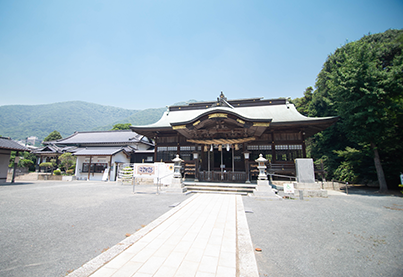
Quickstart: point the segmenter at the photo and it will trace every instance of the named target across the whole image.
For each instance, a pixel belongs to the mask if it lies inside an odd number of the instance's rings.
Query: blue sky
[[[78,100],[131,109],[141,109],[161,107],[190,99],[209,101],[217,98],[221,90],[230,99],[257,97],[271,98],[286,97],[301,97],[306,87],[315,85],[316,77],[327,57],[346,42],[360,39],[365,34],[403,28],[403,1],[381,0],[351,1],[236,1],[189,1],[118,1],[24,1],[0,0],[0,105],[26,104],[31,105]]]

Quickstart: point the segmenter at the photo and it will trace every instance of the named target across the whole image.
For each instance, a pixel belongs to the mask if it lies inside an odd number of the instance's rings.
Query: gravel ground
[[[185,200],[189,196],[173,194],[155,194],[155,187],[143,186],[136,187],[137,194],[133,194],[132,187],[100,182],[54,182],[48,181],[0,185],[0,276],[64,276],[71,270],[76,269],[102,252],[123,240],[126,234],[131,234],[169,210],[169,205]],[[351,190],[349,195],[333,193],[327,198],[306,198],[302,200],[272,200],[249,197],[243,197],[245,209],[254,213],[246,213],[254,247],[262,248],[262,252],[256,252],[260,276],[403,276],[403,198]]]
[[[334,192],[327,198],[306,198],[302,200],[271,200],[259,198],[243,197],[245,209],[254,212],[246,214],[253,243],[255,248],[261,248],[263,252],[255,252],[260,276],[403,276],[403,197],[381,195],[362,190],[358,191],[351,190],[349,195]]]
[[[48,182],[17,183],[13,185],[7,184],[0,185],[0,276],[64,276],[70,271],[75,269],[126,238],[126,234],[131,234],[135,232],[169,210],[169,205],[185,200],[189,196],[174,194],[162,194],[156,195],[156,188],[140,186],[136,187],[137,194],[133,194],[132,186],[100,182]]]

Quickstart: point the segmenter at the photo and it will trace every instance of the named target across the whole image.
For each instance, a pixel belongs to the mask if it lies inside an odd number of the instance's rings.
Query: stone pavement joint
[[[238,195],[206,194],[196,194],[186,200],[145,227],[68,275],[69,277],[84,276],[101,277],[132,276],[258,276],[257,266],[243,204],[242,197]]]

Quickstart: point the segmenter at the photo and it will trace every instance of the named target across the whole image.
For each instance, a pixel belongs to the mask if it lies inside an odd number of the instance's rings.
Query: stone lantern
[[[254,196],[259,197],[278,199],[279,199],[276,195],[271,186],[269,183],[266,173],[266,166],[265,164],[268,160],[264,158],[262,154],[260,154],[258,159],[254,160],[258,163],[257,169],[258,167],[259,172],[256,189],[254,192]]]
[[[265,164],[267,161],[268,160],[264,158],[262,154],[260,154],[258,159],[257,159],[254,161],[258,163],[257,169],[258,168],[259,171],[258,180],[267,180],[266,169],[267,168]]]
[[[182,177],[180,171],[181,167],[181,163],[184,161],[179,157],[178,153],[175,158],[172,160],[174,163],[174,172],[173,177],[176,178],[180,178]]]

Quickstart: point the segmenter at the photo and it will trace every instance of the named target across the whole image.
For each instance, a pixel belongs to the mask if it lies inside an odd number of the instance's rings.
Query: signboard
[[[284,183],[284,193],[294,193],[294,184],[292,183]]]
[[[150,175],[154,175],[155,173],[155,167],[152,165],[138,165],[137,168],[137,174],[141,175],[145,174]]]

